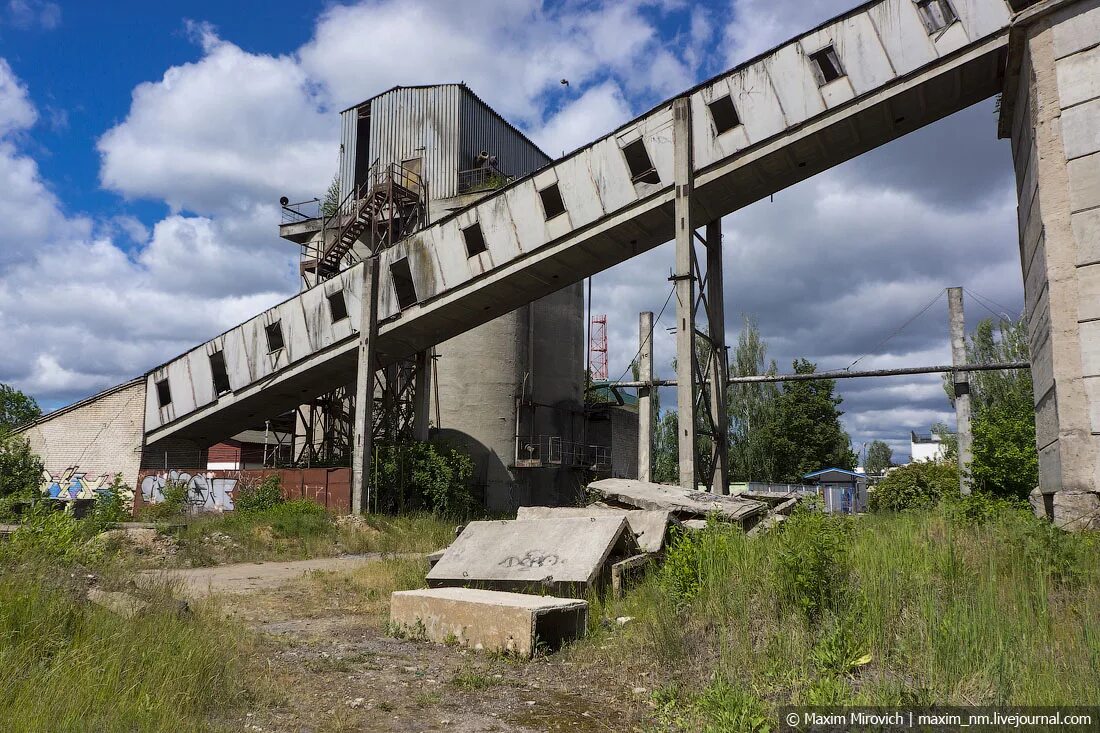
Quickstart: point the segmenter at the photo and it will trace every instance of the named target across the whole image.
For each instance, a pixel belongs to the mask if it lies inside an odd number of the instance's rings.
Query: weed
[[[849,517],[808,510],[798,510],[782,526],[779,536],[775,570],[777,584],[782,602],[801,611],[808,621],[814,622],[826,609],[835,608],[841,598],[845,597],[848,589],[848,548],[852,530],[852,521]]]
[[[456,675],[451,680],[451,684],[460,689],[468,691],[477,691],[487,689],[498,683],[500,681],[470,669],[468,669]]]
[[[276,474],[265,476],[258,485],[243,485],[234,492],[234,510],[241,515],[269,511],[283,504],[282,486],[280,477]]]
[[[774,725],[770,718],[768,707],[759,698],[740,687],[721,679],[716,679],[699,695],[695,702],[695,707],[702,716],[703,729],[708,732],[743,731],[747,733],[764,733],[773,729]]]

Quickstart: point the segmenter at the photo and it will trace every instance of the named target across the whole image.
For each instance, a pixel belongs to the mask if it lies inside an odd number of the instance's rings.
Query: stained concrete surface
[[[552,507],[532,506],[518,508],[517,520],[551,519],[565,517],[621,516],[626,519],[631,531],[635,534],[639,549],[644,552],[658,552],[662,550],[670,523],[675,521],[669,511],[624,510],[611,507],[594,505],[585,507]]]
[[[584,590],[609,571],[609,561],[634,553],[636,545],[625,518],[620,516],[525,520],[483,521],[469,524],[426,576],[430,586],[483,584],[497,590],[522,590],[540,585],[568,594]]]

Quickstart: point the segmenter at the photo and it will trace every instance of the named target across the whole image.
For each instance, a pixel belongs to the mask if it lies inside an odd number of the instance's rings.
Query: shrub
[[[775,581],[781,602],[800,611],[808,621],[815,622],[825,610],[837,608],[847,592],[849,571],[848,553],[852,534],[852,519],[846,515],[826,514],[818,510],[799,507],[779,528],[778,553],[775,559]]]
[[[918,461],[895,469],[876,485],[870,495],[869,506],[872,511],[900,511],[909,509],[928,508],[936,505],[945,496],[957,495],[959,491],[959,476],[957,466],[951,463]]]
[[[774,725],[770,717],[768,707],[756,696],[739,687],[720,679],[712,682],[696,699],[695,706],[704,719],[704,731],[717,733],[727,731],[741,731],[747,733],[762,733],[772,730]]]
[[[472,489],[473,462],[467,453],[453,447],[439,446],[424,441],[390,446],[380,446],[376,454],[375,465],[378,490],[378,511],[398,513],[419,509],[452,516],[463,517],[476,510],[479,503]]]
[[[991,495],[983,491],[976,491],[967,495],[961,495],[953,492],[945,495],[942,500],[944,510],[949,519],[957,524],[972,525],[981,525],[1003,516],[1007,513],[1016,512],[1026,508],[1026,504],[1018,500],[1008,499]]]
[[[120,475],[117,475],[108,489],[97,492],[93,512],[93,519],[101,528],[113,523],[127,521],[130,517],[130,512],[126,507],[123,496],[130,492],[129,488],[122,480]]]
[[[158,502],[145,504],[141,511],[141,516],[154,521],[159,520],[176,518],[183,514],[189,506],[189,488],[186,481],[172,480],[166,481],[161,492],[162,499]]]
[[[263,512],[271,509],[284,503],[280,476],[276,474],[266,476],[258,485],[249,485],[243,486],[235,492],[234,501],[234,508],[238,513],[245,514]]]
[[[38,495],[41,487],[43,468],[41,460],[32,452],[28,440],[5,434],[0,429],[0,499],[11,497],[18,498],[30,498]]]

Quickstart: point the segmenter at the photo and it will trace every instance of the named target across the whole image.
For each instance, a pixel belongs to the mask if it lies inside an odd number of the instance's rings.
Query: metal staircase
[[[314,257],[302,262],[302,272],[314,272],[318,279],[326,279],[338,273],[357,242],[369,233],[366,243],[372,252],[378,252],[391,246],[427,223],[427,184],[420,175],[394,162],[380,168],[376,162],[368,172],[365,182],[353,189],[323,221],[320,241]]]

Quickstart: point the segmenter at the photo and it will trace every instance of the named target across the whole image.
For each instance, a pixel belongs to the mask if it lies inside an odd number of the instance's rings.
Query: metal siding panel
[[[341,142],[339,175],[341,196],[345,195],[352,190],[354,183],[354,176],[356,161],[358,108],[352,108],[341,113]]]
[[[422,174],[428,183],[429,199],[447,198],[455,195],[457,186],[458,112],[458,85],[442,85],[437,87],[396,89],[377,98],[371,103],[371,158],[384,165],[418,157],[422,157]]]
[[[515,176],[524,176],[549,163],[550,159],[535,146],[523,137],[468,90],[460,87],[462,98],[462,117],[460,163],[462,169],[473,167],[475,157],[483,150],[497,156],[498,166],[504,173]]]

